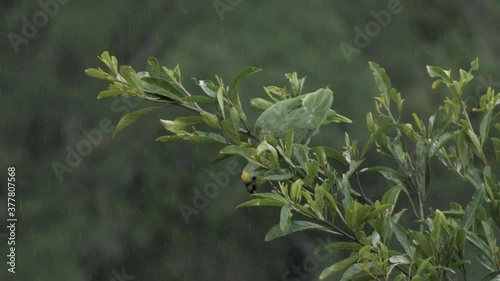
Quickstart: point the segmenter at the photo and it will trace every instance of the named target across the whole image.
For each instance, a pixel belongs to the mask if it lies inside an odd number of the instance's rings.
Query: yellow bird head
[[[255,169],[259,168],[256,164],[248,163],[246,167],[244,169],[241,175],[241,179],[243,183],[244,183],[246,187],[248,192],[252,193],[256,191],[257,186],[262,185],[265,181],[258,173]]]

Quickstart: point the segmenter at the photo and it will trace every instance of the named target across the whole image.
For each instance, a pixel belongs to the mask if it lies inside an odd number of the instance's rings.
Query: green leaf
[[[108,79],[108,75],[103,71],[100,69],[88,68],[90,69],[86,69],[85,72],[87,75],[96,78],[106,80]]]
[[[392,256],[389,261],[394,264],[409,264],[411,263],[411,259],[408,256],[404,255],[394,255],[396,256]]]
[[[484,189],[481,188],[476,191],[471,200],[466,207],[464,217],[462,222],[462,226],[465,230],[469,230],[469,229],[472,225],[476,217],[476,214],[479,207],[480,207],[483,200],[484,194]]]
[[[140,80],[142,80],[142,85],[147,92],[159,95],[171,100],[179,101],[183,95],[181,91],[165,79],[156,77],[144,77]]]
[[[495,271],[487,274],[480,280],[482,281],[500,281],[500,271]]]
[[[234,155],[242,157],[247,159],[247,160],[252,158],[256,153],[256,149],[254,148],[247,148],[235,145],[229,145],[222,149],[219,153],[221,154]]]
[[[410,240],[408,234],[407,230],[397,223],[391,221],[390,224],[395,234],[397,239],[405,251],[405,252],[409,257],[413,257],[412,245]]]
[[[132,67],[123,65],[120,68],[120,73],[122,76],[127,82],[132,89],[138,91],[143,95],[143,91],[140,80],[135,71]]]
[[[429,66],[428,64],[427,69],[427,71],[431,78],[440,78],[446,81],[449,81],[450,79],[450,71],[446,71],[441,68],[442,67],[434,66]]]
[[[150,108],[145,108],[132,112],[129,113],[123,116],[118,123],[113,133],[113,138],[121,131],[138,119],[146,115],[150,114],[163,107],[148,107]]]
[[[275,225],[266,235],[265,240],[267,242],[286,235],[294,233],[299,231],[310,230],[318,230],[339,235],[341,234],[339,233],[331,230],[325,227],[318,224],[306,221],[292,221],[289,230],[287,234],[284,234],[281,229],[279,224]]]
[[[337,161],[342,164],[346,166],[349,166],[349,164],[347,160],[345,158],[343,154],[339,151],[333,148],[325,146],[319,146],[311,149],[315,153],[319,152],[316,150],[320,149],[323,150],[326,156]]]
[[[108,51],[104,51],[99,58],[104,64],[106,64],[112,73],[112,74],[116,76],[118,75],[117,68],[118,63],[117,62],[116,57],[110,55]]]
[[[385,94],[389,94],[390,91],[392,87],[391,88],[391,83],[389,78],[386,74],[384,69],[380,67],[377,63],[371,62],[369,62],[370,68],[372,70],[375,81],[378,88],[380,92]]]
[[[234,101],[235,96],[238,94],[240,85],[243,80],[248,76],[257,72],[261,71],[262,69],[254,67],[248,67],[244,69],[236,76],[236,77],[233,82],[234,88],[233,87],[232,100]]]
[[[271,181],[277,181],[290,179],[292,176],[292,175],[289,170],[285,169],[273,168],[275,169],[271,169],[265,172],[262,176],[263,179]]]
[[[355,255],[336,263],[331,266],[324,269],[319,278],[324,279],[332,275],[337,272],[342,271],[343,271],[347,268],[356,263],[358,259],[358,255]]]
[[[161,69],[158,59],[155,57],[149,57],[147,61],[147,62],[150,67],[149,73],[151,77],[157,77],[160,75]]]
[[[280,229],[284,235],[287,235],[290,229],[291,225],[292,214],[291,209],[292,211],[292,205],[290,204],[286,204],[288,205],[283,206],[281,210],[280,217],[280,221],[279,226],[280,224]]]
[[[369,172],[373,172],[378,173],[384,177],[387,180],[393,183],[401,186],[405,186],[407,180],[402,174],[395,170],[385,166],[376,166],[374,167],[369,168],[365,168],[360,172],[362,173]]]
[[[224,93],[224,89],[223,87],[219,87],[219,88],[217,91],[216,97],[219,107],[219,109],[222,115],[224,120],[226,119],[225,112],[225,108],[224,103],[225,105]]]
[[[259,154],[259,155],[267,151],[271,152],[273,164],[277,166],[279,165],[278,152],[275,148],[266,141],[264,139],[257,147],[257,154]]]
[[[234,80],[233,83],[233,91],[230,93],[229,98],[231,101],[233,106],[237,109],[241,116],[241,118],[244,124],[247,124],[248,122],[247,118],[242,108],[240,99],[239,90],[241,82],[248,76],[254,73],[261,71],[261,69],[253,67],[247,67],[240,72]]]
[[[329,253],[335,253],[342,250],[352,252],[357,252],[363,247],[360,243],[352,242],[335,242],[326,246],[317,252],[317,254],[321,254],[326,252]]]
[[[212,104],[216,101],[213,98],[199,95],[194,95],[190,96],[184,97],[180,100],[187,102],[203,103],[208,104]]]
[[[250,106],[255,109],[259,110],[264,111],[272,105],[273,105],[273,103],[267,100],[260,98],[253,98],[252,100],[251,98]]]
[[[416,231],[410,231],[409,235],[414,242],[416,249],[421,255],[425,257],[432,256],[434,251],[436,251],[431,245],[433,244],[431,240],[432,238],[421,233]]]
[[[109,89],[107,90],[101,91],[98,96],[97,99],[100,99],[106,97],[114,97],[123,95],[125,93],[121,90],[115,89]]]
[[[240,127],[240,117],[238,109],[235,107],[231,107],[229,110],[231,120],[233,128],[236,133],[239,131]],[[239,138],[238,139],[239,141]]]
[[[192,116],[190,117],[179,117],[174,120],[165,120],[161,119],[160,121],[164,128],[169,131],[175,133],[176,133],[181,130],[184,130],[186,127],[195,125],[203,122],[203,119],[199,116]]]
[[[300,202],[301,196],[301,192],[300,192],[302,188],[304,183],[303,182],[300,178],[293,183],[292,184],[290,190],[290,195],[289,193],[290,198],[296,202]]]
[[[500,161],[500,138],[491,138],[493,144],[496,157],[497,160]]]
[[[428,155],[429,149],[429,145],[428,147],[424,141],[418,140],[416,146],[416,177],[417,187],[423,198],[426,198],[428,191],[430,183],[430,163]]]
[[[352,120],[342,115],[331,109],[330,108],[327,112],[327,115],[322,123],[322,124],[337,123],[352,123]]]
[[[191,143],[205,143],[224,144],[228,144],[224,137],[218,134],[214,133],[207,133],[199,131],[196,131],[196,134],[190,134],[186,132],[180,134],[181,130],[177,135],[168,135],[162,136],[156,139],[156,141],[165,142],[181,141],[182,140],[187,141]]]
[[[278,201],[273,199],[260,198],[256,198],[240,204],[235,208],[247,207],[262,206],[269,206],[282,207],[284,206],[283,202]]]
[[[340,280],[341,281],[372,281],[373,277],[364,271],[360,264],[353,264],[346,270],[345,271]]]
[[[483,147],[484,143],[486,140],[488,136],[490,127],[492,113],[488,111],[482,119],[481,123],[480,124],[480,131],[481,147]]]
[[[469,71],[474,71],[478,69],[479,69],[479,60],[477,56],[475,60],[471,62],[471,67]]]
[[[200,80],[198,84],[205,94],[212,98],[216,98],[217,95],[215,91],[216,91],[216,87],[211,80]]]
[[[211,113],[204,111],[199,114],[204,122],[211,127],[218,129],[222,128],[221,127],[218,120],[217,116]]]

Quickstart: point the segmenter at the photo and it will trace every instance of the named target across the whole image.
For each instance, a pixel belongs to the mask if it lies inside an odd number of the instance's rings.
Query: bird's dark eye
[[[256,176],[252,176],[251,180],[254,181],[256,181],[257,177]]]

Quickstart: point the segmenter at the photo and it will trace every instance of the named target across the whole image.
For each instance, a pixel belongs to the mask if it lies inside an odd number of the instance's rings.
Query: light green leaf
[[[471,66],[470,71],[474,71],[478,69],[479,69],[479,60],[477,56],[475,60],[471,62]]]
[[[352,123],[352,120],[342,115],[331,109],[329,109],[327,113],[327,115],[322,123],[322,124],[337,123]]]
[[[391,86],[391,82],[389,78],[386,74],[384,69],[380,67],[377,63],[371,62],[369,62],[370,68],[372,70],[375,81],[378,88],[380,92],[388,95],[392,87]]]
[[[90,76],[96,78],[106,80],[108,79],[108,77],[106,73],[100,69],[98,69],[90,68],[85,70],[85,73]]]
[[[157,58],[155,57],[149,57],[147,61],[148,64],[150,68],[150,70],[149,72],[151,77],[158,77],[160,74],[161,69],[160,64]]]
[[[176,133],[180,130],[184,130],[186,127],[195,125],[203,122],[203,119],[199,116],[192,116],[190,117],[179,117],[174,120],[165,120],[161,119],[160,121],[164,128],[169,131],[175,133]]]
[[[198,84],[204,92],[207,95],[212,98],[216,98],[216,91],[215,93],[216,88],[212,81],[208,80],[200,80]]]
[[[450,71],[446,71],[441,68],[442,67],[434,66],[429,66],[428,64],[427,69],[427,71],[431,78],[440,78],[446,81],[449,81],[450,79]]]
[[[252,100],[251,98],[250,106],[255,109],[259,110],[264,111],[272,105],[275,104],[267,100],[260,98],[253,98]]]
[[[219,129],[221,128],[217,116],[211,113],[204,111],[200,113],[200,115],[203,121],[208,125],[214,128]]]
[[[123,65],[120,68],[120,72],[121,76],[125,79],[131,88],[143,94],[143,90],[141,84],[141,82],[135,71],[132,67]]]

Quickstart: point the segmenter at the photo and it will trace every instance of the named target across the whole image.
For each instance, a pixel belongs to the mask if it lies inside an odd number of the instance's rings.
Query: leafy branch
[[[375,113],[369,112],[365,118],[370,137],[359,151],[358,142],[345,135],[345,144],[340,150],[327,146],[313,147],[298,140],[293,129],[284,136],[262,135],[254,131],[241,104],[239,90],[243,79],[261,70],[253,67],[242,70],[228,87],[218,75],[214,81],[193,79],[203,94],[199,95],[189,93],[183,85],[179,65],[172,69],[161,66],[156,58],[150,58],[148,71],[136,72],[129,66],[119,66],[116,58],[105,52],[99,57],[109,70],[87,69],[87,75],[108,81],[110,86],[99,94],[97,98],[123,96],[142,99],[163,104],[158,107],[144,108],[123,116],[116,126],[115,135],[141,117],[171,106],[180,106],[196,115],[159,121],[170,134],[158,137],[161,142],[184,141],[195,143],[215,143],[222,147],[216,161],[236,156],[244,159],[256,167],[255,171],[274,188],[270,191],[252,194],[253,198],[237,207],[268,206],[279,207],[280,220],[264,237],[268,241],[300,231],[313,230],[334,234],[349,241],[336,242],[321,250],[326,252],[347,251],[351,255],[325,269],[319,278],[326,278],[338,272],[342,273],[342,280],[450,280],[460,272],[467,279],[466,265],[472,262],[466,253],[466,245],[472,245],[479,253],[477,261],[487,272],[482,280],[497,280],[500,276],[500,250],[494,231],[500,228],[500,184],[497,179],[500,154],[500,124],[495,122],[499,116],[500,95],[490,88],[480,99],[479,108],[468,109],[464,101],[466,87],[474,78],[472,73],[479,68],[478,59],[472,61],[469,71],[459,70],[459,77],[456,81],[451,71],[435,66],[427,66],[427,72],[435,80],[431,88],[435,89],[440,85],[445,85],[449,93],[435,114],[430,116],[427,123],[415,113],[411,114],[413,123],[400,122],[406,114],[402,95],[393,87],[384,69],[374,62],[369,63],[379,94],[375,99]],[[460,180],[469,184],[475,194],[465,207],[451,201],[449,210],[432,209],[426,204],[430,188],[443,188],[431,184],[432,159],[437,160]],[[299,78],[295,72],[285,75],[290,87],[265,86],[264,91],[268,98],[253,98],[250,104],[252,108],[265,112],[274,104],[302,96],[305,78]],[[359,179],[367,173],[374,173],[383,177],[389,185],[382,198],[368,198]],[[374,151],[388,158],[390,164],[367,166],[365,158]],[[351,121],[330,108],[322,124]],[[400,207],[401,195],[407,198],[415,216],[407,215],[406,209]],[[482,116],[478,126],[469,115],[471,111]],[[417,229],[406,227],[416,216]],[[302,220],[291,220],[297,214]],[[357,190],[352,188],[351,183],[356,183]]]

